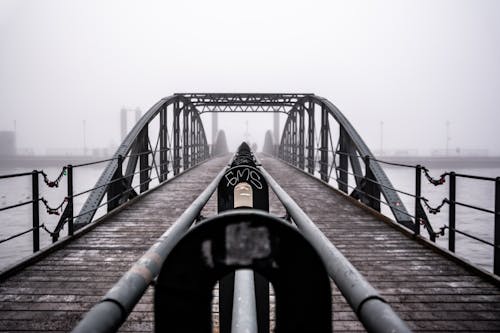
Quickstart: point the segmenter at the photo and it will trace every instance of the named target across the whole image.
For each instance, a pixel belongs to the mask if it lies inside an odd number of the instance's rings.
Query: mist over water
[[[251,3],[228,1],[146,1],[29,1],[2,0],[0,6],[0,130],[17,131],[17,150],[24,152],[68,151],[97,148],[116,147],[120,142],[119,114],[122,107],[146,111],[161,98],[177,92],[281,92],[314,93],[329,99],[344,113],[372,149],[378,148],[381,134],[380,122],[384,122],[384,147],[389,150],[417,150],[422,156],[435,149],[485,150],[491,155],[500,154],[496,141],[497,134],[500,76],[500,2],[457,0],[425,1],[255,1]],[[226,128],[231,147],[244,140],[247,119],[250,133],[260,146],[266,130],[273,128],[263,114],[238,114],[221,121],[221,128]]]

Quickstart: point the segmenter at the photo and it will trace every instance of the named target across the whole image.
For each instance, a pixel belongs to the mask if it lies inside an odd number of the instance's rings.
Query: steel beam
[[[159,181],[162,182],[167,179],[168,173],[168,128],[167,107],[164,106],[160,112],[160,130],[159,128],[160,134],[160,170]]]
[[[305,165],[304,148],[305,144],[304,115],[304,106],[302,105],[298,107],[299,123],[299,132],[298,130],[299,140],[298,147],[299,151],[298,160],[298,165],[300,169],[304,169]]]
[[[328,174],[328,143],[329,125],[328,116],[328,111],[325,105],[321,104],[321,131],[320,135],[321,137],[320,160],[320,171],[321,179],[327,183],[329,179]]]
[[[173,127],[174,145],[173,149],[174,153],[173,161],[174,165],[174,175],[179,174],[180,170],[180,148],[181,150],[180,143],[180,112],[181,114],[180,104],[178,100],[174,101],[173,123]]]
[[[345,193],[348,193],[348,178],[349,158],[349,154],[351,143],[348,136],[342,126],[338,126],[340,127],[339,150],[339,156],[338,185],[339,189]]]
[[[315,118],[314,105],[310,100],[308,103],[308,145],[308,172],[313,175],[315,171]]]

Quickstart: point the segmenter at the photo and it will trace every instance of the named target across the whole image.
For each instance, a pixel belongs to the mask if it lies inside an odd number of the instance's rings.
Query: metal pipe
[[[392,309],[379,294],[365,279],[357,270],[328,239],[295,202],[281,187],[264,168],[260,167],[259,168],[269,185],[275,193],[307,240],[313,245],[322,259],[329,274],[368,332],[411,332],[404,321],[400,319]]]
[[[241,269],[235,271],[234,282],[233,307],[232,312],[231,333],[257,333],[258,331],[256,301],[254,282],[254,272],[250,269]],[[252,194],[252,188],[247,182],[242,182],[235,186],[234,191],[234,208],[243,207],[253,207]]]
[[[101,301],[91,309],[72,331],[73,333],[96,332],[115,332],[126,319],[128,315],[139,301],[150,284],[158,275],[167,256],[173,248],[183,236],[193,223],[200,212],[217,188],[218,184],[228,168],[226,166],[213,180],[176,221],[155,243],[108,292]]]
[[[250,269],[235,270],[235,275],[233,305],[232,318],[231,333],[257,333],[258,331],[255,293],[254,284],[254,272]]]

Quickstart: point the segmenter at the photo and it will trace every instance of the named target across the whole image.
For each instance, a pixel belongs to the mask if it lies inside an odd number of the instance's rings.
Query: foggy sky
[[[421,154],[433,148],[444,149],[446,142],[446,121],[450,122],[451,148],[472,149],[488,149],[491,154],[500,154],[498,131],[500,117],[500,1],[293,1],[12,1],[0,0],[0,130],[12,130],[16,120],[19,148],[33,147],[39,153],[48,148],[83,147],[83,120],[86,120],[88,148],[119,144],[119,112],[122,107],[140,107],[144,112],[161,98],[176,92],[295,92],[314,93],[329,99],[344,113],[373,150],[380,149],[380,122],[384,121],[384,149],[418,149]],[[219,121],[233,145],[242,140],[246,119],[253,139],[262,144],[265,130],[272,128],[272,123],[258,114],[246,116],[240,115]]]

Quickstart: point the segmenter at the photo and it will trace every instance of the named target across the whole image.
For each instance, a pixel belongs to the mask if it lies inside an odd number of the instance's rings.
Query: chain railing
[[[168,160],[161,164],[155,165],[157,162],[151,162],[152,166],[135,171],[132,174],[122,175],[104,184],[83,190],[77,193],[73,192],[74,184],[73,177],[75,170],[83,167],[92,166],[103,163],[108,163],[112,161],[119,161],[120,164],[124,162],[124,158],[120,154],[117,158],[113,158],[74,165],[66,165],[55,180],[50,180],[47,174],[42,170],[35,170],[31,172],[4,175],[0,175],[0,180],[11,178],[31,176],[31,190],[32,188],[31,200],[24,201],[16,204],[0,207],[0,211],[5,211],[28,205],[32,205],[32,228],[18,232],[3,239],[0,239],[0,244],[7,242],[27,234],[32,233],[33,243],[33,252],[38,252],[40,249],[40,230],[44,231],[51,237],[53,242],[58,241],[62,230],[66,225],[68,230],[68,236],[74,235],[74,220],[81,217],[89,214],[93,214],[99,209],[133,192],[135,197],[142,187],[144,190],[144,185],[148,184],[157,179],[166,180],[168,175],[173,171],[167,167],[172,164],[172,160]],[[74,199],[89,193],[99,188],[108,187],[118,183],[123,183],[126,179],[145,172],[149,172],[149,176],[146,180],[136,185],[131,185],[127,188],[104,201],[90,211],[80,211],[76,216],[74,213]],[[63,177],[66,177],[67,185],[67,192],[62,202],[56,206],[51,206],[48,200],[40,195],[40,174],[43,178],[43,181],[49,189],[53,189],[58,188]],[[49,215],[59,216],[59,220],[55,228],[51,231],[46,224],[40,223],[40,212],[41,206],[45,207],[46,213]],[[128,155],[127,158],[144,155],[154,155],[155,152],[149,152]],[[201,158],[193,156],[187,156],[191,160],[201,160]],[[156,176],[150,177],[153,170],[157,171]],[[159,172],[160,167],[165,170],[164,174]],[[123,204],[126,201],[121,201],[119,205]]]
[[[413,169],[415,173],[414,193],[398,189],[379,182],[370,177],[369,172],[358,173],[328,164],[328,169],[333,168],[336,172],[329,172],[325,180],[329,184],[332,174],[338,175],[332,180],[338,184],[342,184],[351,190],[350,196],[355,198],[370,206],[373,200],[403,214],[412,219],[414,223],[408,226],[415,235],[419,235],[421,226],[427,230],[429,239],[434,243],[438,237],[445,235],[446,229],[448,233],[448,251],[455,252],[457,233],[483,244],[493,247],[493,273],[500,276],[500,177],[495,178],[448,172],[443,173],[437,177],[433,177],[425,166],[404,164],[385,161],[368,156],[363,157],[356,154],[349,154],[331,150],[332,154],[343,154],[363,161],[365,166],[369,166],[371,161],[399,168]],[[456,178],[465,178],[480,181],[493,182],[495,187],[494,202],[495,210],[488,209],[456,200]],[[456,206],[459,206],[489,214],[494,217],[494,241],[492,242],[456,227],[457,219]],[[373,194],[366,190],[367,186],[352,186],[338,177],[339,170],[355,178],[360,179],[360,183],[372,184],[378,188],[387,188],[401,195],[412,198],[414,202],[414,215],[400,208],[400,205],[394,205]],[[442,199],[438,205],[432,206],[429,199],[422,195],[422,174],[429,184],[436,186],[448,184],[448,197]],[[444,206],[448,206],[448,224],[442,226],[436,231],[433,227],[426,212],[433,215],[441,213]],[[315,167],[313,174],[317,173],[321,175],[325,168],[321,168],[321,162],[317,158],[314,162]]]

